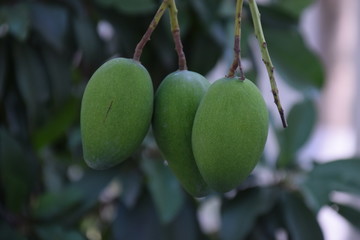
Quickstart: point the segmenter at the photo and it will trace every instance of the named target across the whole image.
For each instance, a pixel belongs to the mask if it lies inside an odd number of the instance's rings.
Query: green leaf
[[[3,41],[0,41],[0,101],[2,100],[4,92],[5,92],[5,85],[7,70],[7,50]]]
[[[104,7],[110,8],[114,8],[120,12],[122,13],[131,14],[141,14],[148,13],[154,11],[157,5],[154,1],[154,0],[106,0],[96,0],[96,2],[100,5]]]
[[[360,159],[346,159],[344,160],[339,160],[315,166],[313,170],[309,172],[301,186],[301,189],[306,197],[307,201],[314,210],[318,211],[321,207],[329,202],[329,194],[333,191],[337,191],[351,193],[355,194],[360,195],[360,176],[359,172],[360,166]]]
[[[114,235],[113,239],[160,240],[202,240],[201,234],[197,220],[196,203],[191,199],[187,199],[180,210],[179,214],[170,222],[166,224],[161,222],[152,198],[149,193],[145,190],[133,208],[129,208],[120,200],[117,210],[117,217],[113,223],[112,227],[113,235]]]
[[[263,30],[266,37],[270,55],[274,63],[275,69],[286,82],[295,88],[304,92],[305,93],[314,88],[320,88],[323,84],[324,78],[322,66],[317,58],[305,45],[301,36],[297,31],[291,30],[286,30],[272,29],[268,28]]]
[[[167,225],[166,234],[167,232],[167,239],[176,240],[201,240],[200,231],[199,225],[197,219],[197,215],[196,202],[193,201],[193,199],[188,198],[183,207],[178,215],[171,223]]]
[[[79,181],[72,183],[59,192],[67,193],[70,194],[67,198],[68,204],[63,207],[69,209],[67,213],[61,216],[61,222],[68,226],[76,224],[93,208],[98,204],[98,200],[100,195],[109,184],[117,175],[119,172],[119,168],[115,167],[108,170],[99,171],[91,170],[86,171],[83,177]],[[76,193],[77,194],[71,195],[71,194]]]
[[[163,223],[167,223],[171,221],[178,213],[183,203],[184,199],[184,195],[178,181],[174,176],[168,167],[164,165],[163,161],[155,159],[143,159],[141,162],[141,166],[147,177],[147,184],[153,198],[161,220]]]
[[[213,0],[198,0],[196,1],[189,1],[189,2],[196,13],[197,16],[201,21],[204,26],[206,25],[209,26],[215,19],[215,15],[216,17],[221,6],[221,1]]]
[[[84,17],[75,17],[73,21],[74,31],[77,43],[77,44],[79,48],[83,54],[85,60],[92,62],[97,62],[99,58],[99,55],[104,54],[98,49],[102,49],[100,47],[100,40],[98,35],[96,31],[96,25],[91,23],[89,19]]]
[[[298,18],[307,6],[308,7],[312,2],[313,4],[313,0],[279,0],[276,6],[283,9],[293,15]]]
[[[65,103],[68,99],[71,93],[71,64],[69,59],[63,54],[57,53],[49,48],[42,48],[41,54],[44,60],[44,66],[47,70],[50,82],[51,96],[56,106],[58,106]]]
[[[66,46],[64,43],[66,35],[68,30],[69,24],[69,15],[66,8],[59,7],[54,5],[46,4],[38,2],[32,2],[30,6],[31,12],[32,25],[34,30],[51,46],[60,53],[65,50]]]
[[[36,233],[40,239],[41,240],[48,240],[51,235],[51,239],[56,240],[83,240],[87,239],[83,236],[77,231],[68,229],[64,229],[63,227],[56,225],[52,225],[48,226],[41,226],[36,228]]]
[[[224,0],[220,5],[219,11],[219,15],[223,17],[232,18],[234,18],[235,14],[234,7],[235,6],[233,1],[231,0]]]
[[[305,101],[295,104],[292,109],[291,109],[287,118],[288,128],[284,129],[280,129],[277,133],[280,147],[280,154],[278,162],[278,167],[285,167],[291,164],[298,151],[307,141],[311,135],[311,134],[316,122],[316,109],[313,101],[309,100],[305,100]]]
[[[42,127],[35,131],[32,137],[32,141],[33,145],[36,149],[41,149],[41,148],[54,142],[64,135],[78,117],[78,113],[79,109],[78,103],[73,100],[69,100],[66,104],[64,104],[61,108],[56,110],[47,120],[47,122]]]
[[[202,31],[196,33],[192,42],[184,43],[184,47],[185,46],[189,45],[189,49],[185,52],[189,53],[187,55],[188,65],[192,67],[190,68],[194,71],[204,75],[210,71],[215,65],[222,54],[222,46],[217,43],[214,38],[207,33]],[[211,51],[208,50],[211,49]]]
[[[222,224],[220,233],[221,239],[228,240],[238,240],[245,239],[255,225],[256,221],[260,216],[265,214],[271,210],[274,205],[276,198],[276,192],[271,188],[254,188],[252,189],[246,190],[238,194],[237,197],[232,200],[226,201],[223,203],[222,210]]]
[[[174,48],[172,37],[168,32],[168,28],[161,28],[157,29],[158,34],[152,36],[152,39],[151,44],[156,52],[158,62],[166,66],[169,65],[169,66],[173,66],[177,64],[177,56],[175,51],[173,50]]]
[[[7,133],[5,129],[0,128],[0,177],[1,181],[0,182],[5,193],[5,200],[6,206],[10,209],[15,212],[19,212],[26,202],[28,198],[33,182],[33,175],[32,177],[30,162],[26,155],[23,148],[16,139]]]
[[[261,21],[264,28],[265,29],[276,29],[286,31],[290,31],[296,29],[298,25],[299,20],[297,18],[280,8],[275,5],[269,4],[271,5],[259,5],[259,10],[261,14]],[[265,39],[267,35],[265,30],[265,32]]]
[[[282,196],[282,203],[283,213],[286,225],[290,235],[290,239],[297,240],[319,240],[324,239],[321,229],[317,221],[316,216],[307,206],[302,198],[296,193],[286,193],[284,192]]]
[[[336,204],[338,208],[338,214],[339,214],[351,223],[355,228],[360,229],[360,212],[359,210],[349,206],[341,204],[336,203]]]
[[[158,216],[153,202],[149,194],[145,193],[139,200],[137,204],[133,208],[129,209],[120,201],[117,210],[117,217],[113,223],[112,229],[114,237],[114,239],[136,239],[143,240],[165,240],[164,232],[164,228],[161,224]]]
[[[122,187],[121,199],[126,207],[130,208],[134,207],[141,192],[142,186],[143,177],[137,169],[127,169],[121,168],[121,172],[119,177],[121,181]]]
[[[3,98],[4,104],[4,113],[7,119],[11,119],[12,120],[7,122],[7,128],[12,134],[14,138],[24,140],[29,138],[28,127],[28,122],[26,112],[26,108],[17,89],[12,88],[8,88]],[[13,81],[16,79],[9,78]]]
[[[0,10],[0,25],[5,24],[9,27],[9,31],[17,40],[21,41],[25,41],[27,38],[29,33],[30,27],[30,14],[27,5],[21,3],[8,7],[1,7]]]
[[[31,127],[39,119],[40,111],[44,110],[46,102],[49,100],[50,96],[47,79],[46,73],[40,58],[37,52],[32,48],[24,44],[13,43],[13,56],[15,61],[16,81],[18,88],[27,108],[27,113],[29,117]]]
[[[114,168],[107,170],[99,171],[93,170],[89,170],[87,171],[82,179],[76,182],[75,182],[70,186],[69,187],[75,190],[80,192],[83,196],[83,200],[86,201],[90,201],[94,200],[96,201],[99,195],[115,176],[119,173],[119,169],[118,167],[114,167]]]
[[[79,203],[83,196],[80,192],[74,189],[67,189],[60,192],[55,193],[51,192],[48,192],[40,196],[36,201],[33,210],[33,216],[38,219],[43,220],[51,220],[67,213],[72,209]]]
[[[25,240],[27,239],[23,236],[21,234],[4,222],[0,222],[0,237],[1,235],[2,239],[17,240]]]
[[[179,24],[181,28],[181,36],[186,36],[188,33],[188,31],[191,26],[191,19],[192,17],[191,10],[187,1],[179,1],[175,4],[177,4],[178,12],[178,18]]]
[[[257,221],[248,237],[245,239],[250,240],[262,239],[267,240],[275,240],[279,237],[278,236],[279,229],[285,229],[284,220],[282,216],[281,201],[280,202],[278,198],[275,205],[270,212],[265,214],[265,215],[260,217]]]

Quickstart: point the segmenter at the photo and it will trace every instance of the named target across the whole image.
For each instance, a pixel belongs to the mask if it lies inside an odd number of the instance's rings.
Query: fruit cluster
[[[91,167],[97,169],[106,169],[124,161],[139,147],[151,125],[158,145],[170,167],[186,191],[197,197],[205,196],[212,189],[219,192],[226,192],[238,186],[251,172],[262,154],[268,133],[268,112],[264,101],[258,89],[251,81],[233,77],[220,79],[211,85],[202,75],[188,70],[181,70],[170,74],[161,83],[154,96],[152,83],[149,73],[139,62],[132,59],[116,58],[103,64],[92,76],[84,92],[81,111],[81,129],[85,162]]]
[[[202,75],[187,70],[185,54],[182,50],[175,0],[163,0],[151,24],[136,48],[133,59],[117,58],[104,63],[94,74],[86,87],[82,102],[81,117],[81,129],[85,162],[91,167],[97,169],[106,169],[124,161],[139,147],[150,127],[151,123],[156,141],[168,164],[186,191],[196,197],[205,196],[212,189],[218,192],[226,192],[238,186],[251,172],[262,155],[268,132],[268,112],[261,94],[255,85],[244,77],[241,65],[240,50],[242,0],[237,0],[235,22],[234,60],[227,76],[211,85]],[[171,28],[177,53],[179,58],[179,70],[168,75],[162,82],[154,95],[151,77],[139,61],[142,50],[166,9],[169,9]],[[282,120],[283,126],[287,126],[274,76],[274,69],[267,48],[260,21],[260,15],[255,1],[248,1],[264,63],[268,71],[273,96]],[[234,77],[238,68],[241,77]]]

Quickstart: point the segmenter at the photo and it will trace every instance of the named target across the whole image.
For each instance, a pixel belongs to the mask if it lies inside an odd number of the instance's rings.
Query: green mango
[[[194,154],[199,170],[205,181],[210,187],[219,192],[226,192],[238,186],[251,172],[261,157],[267,137],[268,131],[268,113],[266,105],[261,94],[258,89],[251,81],[247,80],[242,81],[236,78],[223,78],[212,84],[202,100],[195,117],[192,134],[192,145]]]
[[[93,75],[87,85],[83,96],[81,108],[81,132],[84,156],[86,163],[91,167],[95,169],[107,169],[123,161],[130,156],[141,144],[150,126],[153,109],[153,85],[149,74],[145,68],[138,62],[131,59],[119,58],[115,58],[104,63]]]
[[[155,95],[153,122],[152,125],[155,138],[160,149],[168,163],[169,166],[184,188],[187,192],[196,197],[206,196],[209,189],[200,174],[193,156],[191,140],[193,122],[198,107],[203,96],[211,84],[201,75],[194,72],[184,70],[175,72],[167,76],[160,85]]]

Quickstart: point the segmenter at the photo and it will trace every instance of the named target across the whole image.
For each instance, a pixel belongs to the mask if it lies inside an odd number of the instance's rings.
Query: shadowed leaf
[[[296,89],[301,90],[305,93],[313,88],[320,88],[323,84],[324,78],[322,66],[317,58],[306,46],[301,36],[298,32],[291,30],[287,30],[270,29],[268,28],[264,30],[270,54],[274,63],[275,69],[285,81]]]
[[[329,194],[333,191],[338,191],[356,194],[360,196],[360,176],[359,172],[360,166],[360,159],[347,159],[345,160],[339,160],[315,166],[311,172],[309,172],[301,186],[301,189],[306,197],[307,201],[314,210],[318,211],[321,207],[329,202]]]
[[[25,41],[27,38],[29,34],[30,26],[30,13],[28,8],[25,4],[21,3],[9,7],[7,6],[0,7],[0,25],[4,24],[8,26],[9,27],[9,31],[17,40],[21,41]]]
[[[13,55],[15,61],[16,81],[21,95],[24,101],[27,108],[27,114],[30,122],[32,126],[36,123],[45,107],[46,102],[49,100],[50,96],[49,88],[46,73],[43,65],[37,52],[32,48],[27,45],[23,44],[14,44]]]
[[[6,51],[5,43],[2,41],[0,41],[0,100],[2,100],[3,95],[5,91],[5,85],[7,66],[7,49]]]
[[[153,1],[155,0],[120,0],[122,1],[114,0],[96,0],[96,2],[100,5],[104,7],[112,7],[119,11],[119,12],[129,14],[139,14],[148,13],[154,11],[155,11],[157,4]]]
[[[282,197],[282,203],[283,213],[286,225],[292,240],[305,240],[303,239],[312,240],[320,240],[324,239],[321,229],[317,221],[316,216],[306,205],[303,199],[295,193],[284,193]]]
[[[29,194],[33,183],[33,177],[31,172],[32,168],[31,168],[29,159],[27,158],[23,148],[18,142],[18,141],[8,134],[4,129],[0,128],[0,177],[1,181],[0,182],[5,193],[5,200],[6,206],[10,209],[15,212],[19,212],[22,208],[28,199]]]
[[[56,240],[85,240],[85,237],[81,235],[78,231],[68,229],[64,229],[63,227],[56,225],[48,225],[50,226],[45,226],[37,227],[36,232],[40,240],[48,240],[51,235],[51,239]]]
[[[220,235],[222,240],[238,240],[245,239],[255,225],[257,218],[266,213],[269,212],[274,205],[276,199],[276,195],[272,188],[254,188],[241,192],[234,200],[225,201],[222,207],[222,223]]]
[[[184,200],[184,196],[181,188],[178,182],[168,167],[164,165],[163,161],[159,160],[147,159],[141,160],[141,166],[147,177],[147,181],[148,187],[154,200],[155,205],[158,211],[160,218],[162,222],[167,223],[171,221],[178,213],[182,205]]]
[[[68,13],[65,8],[59,7],[55,5],[46,4],[38,2],[32,2],[30,6],[31,12],[32,25],[35,31],[52,47],[60,53],[65,50],[65,45],[64,41],[68,30],[68,17],[69,19]]]
[[[294,162],[291,161],[295,158],[296,154],[309,138],[315,125],[316,121],[316,109],[314,103],[310,100],[305,100],[305,101],[298,103],[291,109],[287,118],[288,128],[278,130],[278,133],[277,133],[280,146],[280,154],[279,159],[277,163],[279,167],[286,167]]]
[[[355,228],[360,229],[360,213],[359,209],[356,209],[352,207],[345,205],[336,203],[336,204],[338,207],[338,214],[339,214],[351,223]]]

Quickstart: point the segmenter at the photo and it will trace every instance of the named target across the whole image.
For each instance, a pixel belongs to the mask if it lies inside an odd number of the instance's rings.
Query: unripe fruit
[[[173,172],[187,192],[196,197],[205,196],[208,192],[208,188],[200,174],[193,156],[191,140],[193,122],[198,107],[203,96],[211,84],[202,75],[189,71],[178,71],[169,75],[163,80],[156,93],[155,98],[153,122],[153,128],[155,137],[159,147]]]
[[[151,79],[146,69],[138,62],[130,59],[120,58],[116,58],[104,63],[94,74],[91,78],[85,90],[82,101],[81,112],[81,129],[84,157],[87,164],[94,169],[105,169],[113,166],[123,161],[131,155],[139,146],[143,140],[149,128],[151,120],[153,108],[153,88]]]
[[[256,165],[262,154],[267,137],[268,131],[268,114],[266,106],[262,96],[257,88],[251,81],[247,80],[242,81],[235,78],[225,78],[219,80],[213,84],[203,98],[195,117],[192,136],[193,152],[200,172],[207,183],[210,187],[219,192],[226,192],[238,186],[250,173]]]

